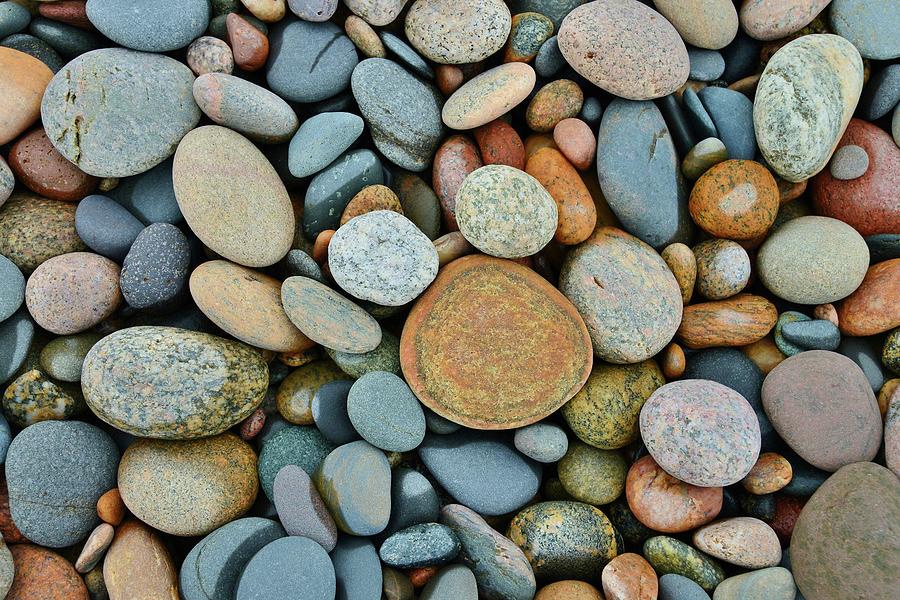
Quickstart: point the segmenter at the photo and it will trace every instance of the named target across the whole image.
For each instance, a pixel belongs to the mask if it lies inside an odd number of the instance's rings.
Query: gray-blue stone
[[[549,78],[553,76],[566,66],[566,61],[559,49],[557,36],[555,35],[546,40],[539,49],[534,62],[534,68],[538,75],[545,78]]]
[[[787,322],[782,326],[781,333],[786,341],[807,350],[836,350],[840,344],[841,336],[838,327],[828,320],[816,319],[817,320]]]
[[[209,24],[210,9],[208,0],[158,0],[139,2],[132,0],[87,0],[87,17],[98,30],[119,45],[136,50],[152,52],[166,52],[184,47],[203,34]]]
[[[336,579],[336,591],[335,600],[380,600],[382,591],[382,574],[381,565],[378,554],[371,541],[367,538],[341,535],[335,548],[331,553]]]
[[[393,534],[384,541],[379,550],[379,555],[384,563],[395,568],[406,569],[428,566],[436,566],[445,564],[453,560],[460,551],[460,542],[453,530],[446,526],[435,522],[430,522],[411,526]]]
[[[428,63],[408,44],[398,37],[387,31],[382,31],[378,33],[387,50],[394,54],[399,61],[414,71],[418,75],[427,79],[434,79],[435,73]]]
[[[718,133],[717,137],[723,141],[728,151],[729,158],[752,160],[756,154],[756,141],[753,120],[753,103],[742,93],[725,88],[713,87],[708,87],[701,90],[698,95],[704,107],[714,123]]]
[[[881,361],[881,346],[879,342],[873,343],[872,338],[862,337],[852,337],[846,336],[842,339],[837,351],[854,361],[863,371],[873,390],[877,394],[886,380]]]
[[[12,434],[8,423],[5,417],[0,412],[0,465],[2,465],[5,461],[9,446],[12,440]]]
[[[274,480],[278,473],[285,465],[292,464],[300,467],[311,476],[323,461],[335,448],[315,427],[291,425],[283,428],[267,437],[262,443],[257,464],[261,488],[268,498],[272,500]]]
[[[711,50],[692,47],[688,47],[688,54],[690,65],[689,79],[704,82],[713,81],[721,77],[725,70],[725,61],[721,53],[715,50]]]
[[[381,371],[373,371],[362,376],[352,385],[347,398],[347,412],[352,425],[366,441],[382,450],[400,452],[405,452],[415,449],[423,440],[426,430],[425,416],[420,403],[404,380],[392,373]]]
[[[482,515],[493,516],[510,513],[522,507],[537,494],[541,479],[542,466],[518,453],[501,434],[470,430],[461,430],[447,435],[428,434],[418,450],[419,456],[428,469],[453,498]]]
[[[659,591],[658,600],[710,600],[709,596],[702,587],[692,580],[681,575],[672,573],[664,574],[659,580]]]
[[[817,468],[811,465],[791,451],[784,451],[783,454],[788,460],[792,468],[792,479],[781,491],[786,494],[805,498],[809,497],[830,477],[831,473]]]
[[[168,306],[179,298],[182,293],[188,275],[190,263],[190,247],[187,239],[177,227],[168,223],[153,223],[140,232],[125,257],[120,275],[120,288],[124,298],[129,306],[138,309],[160,308]]]
[[[290,536],[280,538],[268,544],[256,553],[245,566],[236,587],[235,600],[287,599],[296,600],[322,600],[335,598],[336,588],[335,569],[329,556],[319,544],[308,538],[297,536]]]
[[[109,197],[120,203],[145,224],[158,223],[180,223],[183,219],[174,191],[172,175],[173,158],[169,158],[160,164],[140,174],[130,177],[121,179],[116,187],[108,193]]]
[[[425,407],[425,414],[427,429],[432,433],[440,435],[444,435],[456,432],[462,427],[458,424],[453,422]]]
[[[4,321],[12,315],[21,307],[24,300],[25,284],[25,280],[24,276],[17,266],[10,260],[6,257],[0,254],[0,322]]]
[[[322,283],[326,283],[320,267],[308,253],[299,249],[294,249],[289,251],[284,260],[286,270],[289,276],[303,276],[313,279]]]
[[[314,395],[311,405],[312,416],[316,426],[325,438],[339,446],[361,438],[353,426],[347,412],[347,397],[354,382],[347,380],[337,380],[323,384]]]
[[[864,89],[858,105],[857,112],[862,118],[872,121],[876,120],[888,114],[900,101],[900,64],[892,64],[886,66],[869,78]]]
[[[79,202],[76,210],[75,221],[77,234],[90,249],[121,264],[135,240],[144,229],[144,225],[124,207],[108,197],[101,195],[89,195]]]
[[[443,136],[443,124],[441,118],[441,110],[444,100],[439,91],[432,85],[421,81],[395,62],[385,59],[371,58],[363,61],[352,71],[351,88],[362,115],[369,127],[375,146],[387,159],[402,168],[416,172],[421,171],[430,165]]]
[[[419,600],[476,600],[478,596],[478,589],[474,574],[468,567],[456,564],[444,567],[433,577],[423,589]]]
[[[62,56],[70,59],[85,53],[103,47],[103,40],[94,33],[68,24],[36,16],[30,23],[29,32],[36,37],[44,41],[52,47]]]
[[[0,323],[0,385],[5,384],[21,367],[25,361],[34,336],[34,324],[26,308],[22,307],[15,313]]]
[[[355,46],[339,27],[330,22],[316,23],[292,19],[285,19],[273,27],[269,35],[270,51],[266,69],[266,78],[272,91],[290,101],[306,103],[320,101],[335,95],[346,89],[350,81],[350,76],[358,62],[358,58]]]
[[[585,3],[588,0],[512,0],[509,2],[511,14],[516,14],[524,12],[537,12],[546,16],[553,21],[555,30],[558,30],[565,16],[580,5]]]
[[[556,424],[540,422],[516,430],[514,437],[514,445],[521,452],[530,458],[542,463],[554,463],[558,461],[566,454],[568,447],[568,439],[564,430]]]
[[[303,122],[289,144],[288,155],[288,166],[291,174],[297,177],[306,177],[319,172],[333,162],[357,140],[363,131],[364,127],[363,119],[356,114],[345,112],[325,112],[315,115]]]
[[[341,215],[351,199],[364,187],[383,183],[383,178],[381,162],[371,150],[361,149],[345,153],[312,179],[306,192],[303,219],[303,233],[309,239],[314,239],[321,232],[328,229],[337,229]]]
[[[0,3],[0,39],[9,35],[21,32],[27,28],[31,20],[31,14],[25,7],[15,2],[6,1]]]
[[[730,84],[755,73],[759,62],[759,53],[761,42],[748,36],[743,30],[739,29],[736,36],[732,42],[720,51],[725,61],[725,70],[721,77]]]
[[[380,536],[385,537],[403,529],[417,524],[436,521],[438,517],[440,508],[440,501],[437,494],[429,480],[419,472],[408,468],[397,468],[392,471],[391,496],[391,515],[387,526]]]
[[[57,51],[44,41],[32,35],[25,33],[18,33],[7,36],[0,41],[0,46],[11,48],[27,54],[41,61],[50,68],[52,72],[56,73],[65,65],[66,61],[61,57]]]
[[[895,0],[833,0],[830,6],[830,21],[835,33],[849,40],[858,50],[864,58],[883,60],[888,60],[900,57],[900,7]]]
[[[653,102],[614,99],[604,112],[598,135],[597,171],[602,191],[611,209],[626,230],[655,248],[660,249],[672,243],[689,241],[693,229],[687,208],[687,191],[671,136],[661,113]]]
[[[700,100],[698,94],[690,87],[685,89],[682,98],[682,102],[685,116],[692,130],[699,139],[705,139],[711,137],[717,137],[718,133],[712,119]]]
[[[254,555],[266,545],[287,535],[280,524],[270,519],[255,517],[248,517],[232,521],[210,533],[196,544],[187,555],[181,567],[179,575],[180,592],[184,600],[218,600],[222,598],[233,598],[236,584],[245,566]]]
[[[102,494],[116,486],[116,474],[120,455],[115,443],[107,434],[97,427],[80,421],[51,421],[39,422],[27,427],[14,438],[8,449],[5,468],[12,520],[25,537],[37,544],[53,548],[61,548],[75,544],[85,539],[99,521],[96,510],[97,500]]]
[[[598,126],[602,118],[603,110],[602,104],[598,98],[594,97],[589,97],[584,100],[579,116],[585,122],[592,127]]]

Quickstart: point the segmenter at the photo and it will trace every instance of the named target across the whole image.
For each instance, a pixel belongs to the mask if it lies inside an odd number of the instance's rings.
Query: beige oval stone
[[[480,74],[464,84],[446,100],[442,110],[442,120],[450,128],[460,130],[472,129],[493,121],[511,110],[527,98],[533,89],[536,81],[535,71],[529,64],[516,62],[501,65]]]
[[[130,520],[119,527],[104,560],[103,567],[103,578],[111,600],[178,600],[178,572],[167,549],[158,533],[137,520]]]
[[[732,0],[653,0],[657,10],[670,21],[686,43],[701,48],[718,50],[730,43],[737,33],[739,24],[737,12]]]
[[[697,529],[693,535],[693,543],[700,550],[723,561],[749,569],[757,569],[779,565],[782,555],[780,542],[776,533],[767,523],[752,517],[736,517],[715,522]]]
[[[295,217],[286,189],[274,168],[252,142],[238,133],[220,126],[204,126],[191,131],[181,141],[176,152],[173,167],[173,183],[177,201],[187,223],[200,240],[216,253],[236,263],[251,267],[269,266],[281,259],[291,247],[295,231]]]
[[[481,61],[501,49],[507,40],[512,24],[510,10],[502,0],[480,0],[476,2],[453,0],[415,0],[407,13],[405,21],[405,32],[410,44],[428,59],[441,64],[465,64]]]
[[[27,54],[10,48],[0,47],[0,146],[13,140],[40,117],[40,106],[44,91],[53,76],[53,72],[41,61]]]
[[[824,10],[831,0],[780,0],[776,2],[771,0],[746,0],[741,6],[739,18],[741,26],[750,37],[765,41],[777,40],[787,37],[803,28],[815,19],[817,15]]]

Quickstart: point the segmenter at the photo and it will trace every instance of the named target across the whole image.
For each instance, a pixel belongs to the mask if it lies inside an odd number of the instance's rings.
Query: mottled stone
[[[39,370],[33,369],[25,372],[11,382],[4,392],[2,399],[3,411],[10,422],[20,427],[24,427],[40,421],[53,420],[67,420],[84,411],[85,405],[77,388],[62,387],[51,380]]]
[[[768,452],[761,455],[746,477],[740,483],[748,492],[759,495],[774,493],[785,487],[791,480],[793,473],[790,462],[782,456],[773,452]]]
[[[408,0],[345,0],[344,3],[352,12],[358,15],[368,23],[374,26],[384,26],[392,23],[403,9]]]
[[[77,234],[75,226],[76,206],[70,203],[50,200],[29,193],[17,192],[4,204],[0,207],[0,253],[10,260],[25,274],[32,272],[41,264],[49,259],[62,254],[81,251],[87,249]]]
[[[451,528],[445,525],[434,523],[424,523],[409,527],[393,534],[384,541],[379,550],[379,555],[384,563],[393,567],[405,569],[426,566],[434,566],[448,563],[455,558],[460,549],[460,542]]]
[[[405,378],[420,401],[440,415],[463,425],[485,429],[506,429],[524,426],[544,418],[568,401],[587,379],[592,362],[588,332],[573,306],[554,288],[530,269],[508,261],[482,256],[461,258],[443,268],[435,281],[416,303],[406,321],[401,339],[401,364]],[[491,360],[496,368],[488,372],[481,368],[485,360]],[[455,343],[448,346],[440,342],[451,335]],[[500,364],[493,359],[499,354],[505,358]]]
[[[743,28],[752,38],[767,41],[785,38],[802,29],[812,22],[820,12],[822,12],[831,0],[794,0],[778,3],[772,3],[761,0],[754,0],[742,4],[740,11],[740,22]]]
[[[440,235],[441,225],[441,213],[440,202],[434,190],[418,175],[403,172],[396,175],[392,184],[399,201],[403,214],[413,222],[430,240],[434,240]]]
[[[0,155],[0,208],[12,194],[16,182],[15,177],[4,158]],[[19,5],[12,3],[14,7]]]
[[[564,489],[573,499],[593,505],[602,505],[610,503],[620,496],[625,488],[627,466],[621,455],[614,451],[598,449],[580,442],[574,442],[557,465],[559,479]]]
[[[187,49],[186,62],[196,76],[211,73],[218,73],[229,74],[233,72],[235,63],[232,51],[226,42],[215,37],[209,36],[202,36],[193,41]]]
[[[53,146],[44,129],[39,127],[24,134],[10,147],[8,158],[10,168],[18,181],[39,195],[52,199],[66,201],[77,201],[93,191],[98,186],[98,179],[86,174],[60,154]]]
[[[232,50],[235,64],[241,69],[248,72],[258,71],[266,62],[269,55],[270,47],[268,38],[264,32],[259,29],[246,19],[233,12],[227,14],[226,21],[227,37]]]
[[[59,555],[39,546],[28,544],[16,544],[9,548],[13,559],[15,576],[6,598],[12,600],[88,600],[88,590],[71,563]]]
[[[512,18],[511,27],[504,51],[504,62],[528,62],[534,59],[544,42],[554,34],[554,24],[547,16],[536,12],[525,12],[516,14]]]
[[[868,269],[862,282],[857,289],[842,302],[838,308],[839,324],[842,334],[852,336],[867,336],[884,332],[900,325],[900,305],[892,300],[897,297],[900,286],[900,257],[875,264]]]
[[[524,145],[520,136],[510,124],[503,120],[498,119],[477,128],[473,133],[479,148],[484,164],[498,164],[510,166],[521,170],[525,170],[525,156]]]
[[[526,122],[532,130],[545,133],[552,131],[557,124],[564,119],[577,116],[581,109],[583,101],[583,93],[580,87],[576,82],[566,79],[557,79],[541,87],[533,96],[526,110]]]
[[[477,5],[456,3],[451,0],[416,0],[410,7],[405,19],[405,33],[411,44],[428,59],[441,64],[461,64],[477,62],[486,58],[503,47],[510,32],[512,22],[509,8],[499,0],[486,0]]]
[[[692,189],[688,206],[693,219],[701,228],[712,236],[734,240],[753,240],[765,234],[775,221],[779,206],[779,197],[777,185],[771,173],[761,164],[748,160],[727,160],[714,165],[700,177]]]
[[[723,346],[744,346],[758,341],[771,331],[776,322],[778,314],[774,305],[764,297],[750,294],[739,294],[725,300],[695,304],[685,307],[681,323],[678,328],[677,336],[688,348],[695,349]]]
[[[344,24],[344,28],[347,35],[362,54],[369,58],[387,58],[387,52],[384,44],[378,34],[371,25],[356,15],[354,14],[347,17]]]
[[[589,583],[577,580],[564,580],[549,584],[541,588],[535,597],[535,600],[603,600],[603,596],[597,588]]]
[[[657,536],[649,539],[643,544],[643,554],[658,574],[664,576],[668,574],[677,574],[692,580],[707,591],[712,591],[725,577],[723,570],[715,561],[683,542],[667,536]]]
[[[332,561],[324,549],[312,540],[298,536],[287,536],[269,543],[253,556],[246,565],[237,583],[234,596],[236,600],[252,600],[259,597],[270,598],[280,598],[293,597],[299,600],[317,600],[321,598],[334,598],[336,589],[335,570]]]
[[[315,427],[303,427],[285,426],[263,440],[258,463],[259,481],[264,492],[270,500],[274,499],[274,480],[285,465],[295,465],[300,467],[311,477],[324,459],[335,447]]]
[[[313,423],[312,402],[320,387],[325,383],[346,378],[346,374],[329,360],[314,361],[301,363],[300,367],[289,374],[280,385],[276,394],[276,406],[282,417],[291,423],[309,425]]]
[[[0,47],[0,71],[3,75],[1,80],[3,93],[0,93],[0,111],[3,115],[0,125],[0,144],[5,144],[15,139],[39,118],[41,99],[53,76],[53,71],[37,59],[23,52],[9,48]]]
[[[603,590],[606,600],[656,600],[659,589],[657,577],[649,563],[638,554],[628,552],[617,556],[603,568],[601,577]]]
[[[536,80],[534,69],[526,63],[508,63],[493,68],[472,78],[456,90],[445,102],[442,109],[442,121],[450,128],[460,130],[472,129],[493,121],[511,110],[527,98],[533,90]]]
[[[456,215],[456,201],[458,192],[467,176],[484,165],[478,147],[467,136],[459,135],[451,135],[443,142],[435,155],[432,171],[432,178],[434,189],[440,203],[444,222],[448,231],[458,231],[458,226]]]
[[[390,466],[383,452],[366,442],[359,440],[336,448],[323,460],[314,473],[313,479],[317,488],[340,530],[351,535],[374,535],[384,530],[388,523],[391,509],[390,482]]]
[[[178,600],[179,596],[177,591],[178,571],[170,554],[160,535],[154,530],[137,520],[130,520],[117,528],[114,539],[110,536],[112,543],[103,562],[103,579],[110,598],[157,598],[161,600]],[[106,525],[111,533],[113,527]]]
[[[189,271],[190,251],[189,242],[184,234],[175,226],[168,223],[154,223],[146,228],[138,235],[124,259],[119,281],[119,285],[125,300],[129,306],[137,309],[156,308],[169,305],[181,295]]]
[[[365,214],[381,210],[391,211],[403,215],[403,209],[396,194],[387,186],[377,184],[364,188],[352,198],[342,213],[339,226],[343,227],[352,219]]]
[[[715,239],[703,241],[692,249],[697,263],[697,291],[703,296],[712,300],[720,300],[733,296],[745,288],[750,278],[751,270],[750,258],[746,250],[736,242],[730,240]]]

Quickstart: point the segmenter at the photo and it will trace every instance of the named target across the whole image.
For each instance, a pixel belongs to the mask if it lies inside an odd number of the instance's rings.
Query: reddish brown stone
[[[655,572],[651,565],[640,554],[630,553],[624,553],[617,556],[604,567],[601,576],[603,591],[607,600],[656,600],[658,593],[658,580]]]
[[[69,24],[87,30],[94,30],[94,26],[89,20],[86,13],[86,0],[61,0],[52,2],[42,2],[38,4],[38,11],[41,16],[49,19]]]
[[[583,102],[583,93],[578,84],[573,81],[565,79],[559,79],[551,82],[542,87],[533,97],[526,110],[526,122],[531,129],[538,132],[551,132],[561,120],[574,117],[580,112]]]
[[[474,135],[480,150],[484,165],[497,164],[507,165],[521,170],[525,170],[525,147],[520,137],[513,127],[504,121],[500,120],[495,120],[474,130]]]
[[[560,150],[576,168],[583,171],[589,168],[594,162],[597,142],[593,132],[588,124],[577,118],[566,118],[559,122],[553,130],[553,138]]]
[[[0,47],[0,146],[13,140],[35,122],[40,116],[40,106],[44,91],[53,76],[53,72],[44,63],[29,55],[10,48]]]
[[[228,41],[234,55],[235,64],[242,69],[249,72],[259,70],[265,63],[269,53],[269,42],[267,37],[247,21],[235,13],[229,13],[226,18],[226,24],[228,36]]]
[[[683,350],[679,344],[672,342],[664,350],[660,359],[660,365],[664,375],[668,379],[674,379],[679,377],[683,374],[686,367],[686,358]]]
[[[256,410],[240,424],[239,433],[240,437],[245,441],[249,441],[259,434],[266,422],[266,415],[263,409],[260,408]]]
[[[5,600],[89,600],[88,591],[81,578],[69,562],[57,554],[39,546],[28,544],[20,544],[9,547],[14,561],[15,577]]]
[[[312,256],[317,263],[321,265],[327,265],[328,249],[331,239],[335,232],[335,230],[324,230],[318,234],[314,243],[312,251]]]
[[[19,181],[35,192],[48,198],[64,201],[77,201],[94,191],[98,187],[99,179],[85,173],[62,156],[52,145],[43,128],[37,128],[20,137],[10,150],[8,163]]]
[[[343,211],[340,221],[340,225],[344,225],[351,219],[366,213],[379,210],[389,210],[400,214],[404,214],[400,201],[396,194],[387,186],[377,184],[365,187],[352,198]]]
[[[833,304],[828,303],[826,304],[817,305],[814,309],[813,314],[813,319],[826,320],[832,322],[835,326],[839,325],[838,313]]]
[[[794,527],[799,516],[806,502],[806,499],[784,495],[777,495],[775,498],[775,516],[769,523],[778,536],[783,547],[789,547]]]
[[[776,180],[779,193],[779,201],[782,205],[798,198],[806,191],[808,184],[808,180],[804,180],[799,182],[791,182],[779,178]]]
[[[119,492],[118,488],[113,488],[99,497],[97,504],[97,512],[99,517],[104,521],[114,526],[118,526],[124,518],[127,510]]]
[[[683,318],[676,334],[687,348],[696,349],[723,346],[742,346],[751,344],[763,338],[774,327],[778,315],[776,307],[766,298],[750,294],[739,294],[725,300],[691,305],[684,308]]]
[[[594,230],[597,220],[597,212],[591,195],[577,171],[560,151],[550,148],[543,148],[529,158],[525,171],[540,182],[557,204],[558,224],[554,239],[561,244],[570,245],[579,244],[588,238]]]
[[[773,224],[778,211],[779,203],[778,187],[773,176],[763,165],[751,160],[727,160],[710,168],[696,182],[689,198],[689,211],[694,221],[705,231],[715,237],[736,240],[750,240],[764,234]]]
[[[772,452],[762,453],[741,484],[751,494],[761,495],[773,493],[785,487],[792,480],[792,468],[788,460],[779,454]]]
[[[178,572],[167,549],[158,533],[138,520],[130,520],[117,528],[115,536],[103,562],[103,576],[111,600],[129,599],[138,600],[178,600]]]
[[[842,301],[837,310],[840,330],[846,336],[866,336],[878,334],[900,326],[900,257],[875,264],[869,268],[861,284],[852,294]]]
[[[461,86],[464,80],[464,73],[457,65],[437,65],[435,68],[435,81],[438,88],[445,96],[449,96]]]
[[[5,476],[0,477],[0,534],[6,544],[14,544],[26,542],[28,541],[21,533],[12,519],[9,504],[9,495]]]
[[[424,587],[436,574],[439,567],[431,566],[429,567],[424,567],[413,569],[407,572],[407,574],[414,588],[418,589]]]
[[[874,124],[858,119],[851,120],[837,148],[849,145],[861,146],[869,156],[869,165],[865,174],[858,178],[849,180],[836,180],[827,167],[814,177],[812,187],[812,197],[818,214],[839,219],[849,224],[863,236],[900,232],[900,202],[897,195],[900,188],[900,150],[889,133]]]
[[[432,179],[434,190],[440,201],[447,231],[458,231],[458,227],[455,214],[456,196],[467,175],[484,165],[477,147],[469,138],[463,135],[452,135],[445,140],[435,154],[433,166]]]

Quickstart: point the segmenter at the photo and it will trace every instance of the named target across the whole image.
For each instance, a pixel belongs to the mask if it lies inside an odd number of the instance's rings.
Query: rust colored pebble
[[[366,57],[373,58],[386,58],[387,52],[383,43],[371,25],[357,15],[349,15],[345,22],[345,31],[347,35],[354,44]]]
[[[245,19],[234,13],[229,13],[226,18],[226,25],[228,37],[228,41],[234,55],[235,64],[243,70],[250,72],[259,70],[265,63],[269,53],[269,43],[268,38]]]
[[[573,245],[581,243],[589,237],[594,230],[597,220],[596,208],[592,197],[577,171],[559,150],[545,147],[529,158],[525,171],[540,182],[557,204],[558,224],[554,239],[563,245]]]
[[[721,346],[745,346],[759,340],[771,331],[777,320],[777,309],[770,301],[763,297],[750,294],[739,294],[725,300],[696,304],[685,307],[682,320],[676,335],[688,348],[697,349]]]
[[[97,513],[101,520],[114,526],[118,526],[122,522],[126,515],[126,507],[120,495],[118,488],[114,488],[101,495],[97,502]]]
[[[461,68],[455,65],[437,65],[435,68],[435,81],[438,88],[444,96],[449,96],[461,86],[465,79],[465,75]]]
[[[629,552],[621,554],[614,558],[603,569],[601,576],[603,591],[607,600],[656,600],[658,593],[658,579],[653,568],[641,555]]]
[[[296,368],[305,365],[322,358],[321,347],[317,346],[316,347],[296,352],[278,353],[278,360],[287,366]]]
[[[762,454],[741,483],[744,489],[755,495],[761,495],[773,493],[785,487],[792,479],[792,468],[788,460],[779,454],[772,452]]]
[[[39,127],[21,136],[10,149],[8,163],[18,180],[36,193],[51,199],[66,201],[77,201],[89,194],[97,188],[100,179],[85,173],[62,156],[54,147],[43,129]]]
[[[94,26],[87,17],[85,0],[62,0],[51,2],[42,2],[38,4],[38,11],[40,16],[87,30],[95,30]]]
[[[779,193],[779,203],[782,205],[798,198],[807,190],[808,180],[804,180],[799,182],[791,182],[781,179],[776,180]]]
[[[775,517],[769,521],[769,524],[775,532],[783,546],[789,547],[794,527],[806,502],[806,499],[785,495],[775,495]]]
[[[0,476],[0,535],[2,535],[3,541],[8,544],[16,544],[28,541],[21,533],[12,519],[9,503],[9,495],[6,480],[4,476]]]
[[[178,585],[178,571],[160,534],[155,530],[137,520],[130,520],[118,527],[103,563],[103,577],[111,600],[179,600]]]
[[[664,375],[668,379],[674,379],[679,377],[683,374],[686,367],[686,359],[684,351],[679,344],[672,342],[664,349],[660,358],[660,365]]]
[[[455,212],[456,208],[456,196],[465,178],[472,172],[484,165],[478,147],[466,135],[452,135],[443,142],[435,154],[432,175],[433,188],[440,201],[446,227],[450,231],[458,230]]]
[[[383,185],[378,184],[365,187],[352,198],[343,211],[339,225],[343,225],[353,218],[367,213],[379,210],[389,210],[400,214],[404,214],[403,210],[398,197],[391,189]]]
[[[533,600],[604,600],[603,596],[597,588],[587,582],[576,580],[564,580],[549,584],[540,589],[535,596]]]
[[[327,264],[328,252],[328,247],[335,232],[335,230],[324,230],[318,234],[314,242],[312,253],[312,257],[319,265],[323,265]]]
[[[69,562],[58,554],[39,546],[28,544],[17,544],[9,547],[13,557],[15,576],[5,600],[89,600],[88,592],[84,582]]]
[[[551,132],[558,123],[564,119],[574,117],[580,112],[584,99],[582,90],[576,82],[566,79],[559,79],[551,82],[542,87],[532,98],[527,108],[525,117],[528,125],[532,130],[542,133]]]
[[[553,134],[553,139],[559,149],[577,169],[583,171],[588,169],[593,164],[596,151],[596,139],[589,125],[579,118],[565,118],[554,127]]]
[[[419,589],[425,586],[436,574],[439,568],[435,566],[429,566],[427,567],[416,568],[406,572],[414,588]]]
[[[498,119],[475,129],[473,133],[480,150],[484,165],[499,164],[510,166],[521,170],[525,170],[525,148],[521,138],[512,126],[504,121]]]
[[[442,267],[456,259],[469,254],[475,253],[476,249],[469,243],[459,231],[455,231],[444,235],[434,241],[434,245],[439,257],[439,265]]]
[[[885,332],[900,325],[900,304],[897,300],[900,296],[900,258],[895,258],[870,266],[861,284],[852,294],[843,300],[837,309],[840,329],[843,334],[849,336],[869,336]]]
[[[829,321],[836,326],[839,326],[838,314],[833,304],[828,303],[815,306],[813,313],[813,318],[819,320],[825,320]]]
[[[681,242],[676,242],[663,249],[661,255],[678,283],[681,293],[683,305],[687,305],[690,302],[693,292],[697,276],[697,260],[691,248]]]
[[[239,433],[240,437],[245,441],[249,441],[257,436],[265,424],[266,420],[266,415],[263,409],[258,408],[240,424]]]
[[[696,182],[689,198],[689,210],[692,218],[703,230],[715,237],[736,240],[749,240],[764,234],[773,224],[778,211],[779,203],[778,187],[773,176],[763,165],[751,160],[726,160],[710,168]]]
[[[786,358],[775,343],[772,335],[766,335],[764,338],[740,348],[742,352],[756,364],[764,374],[767,374]]]

